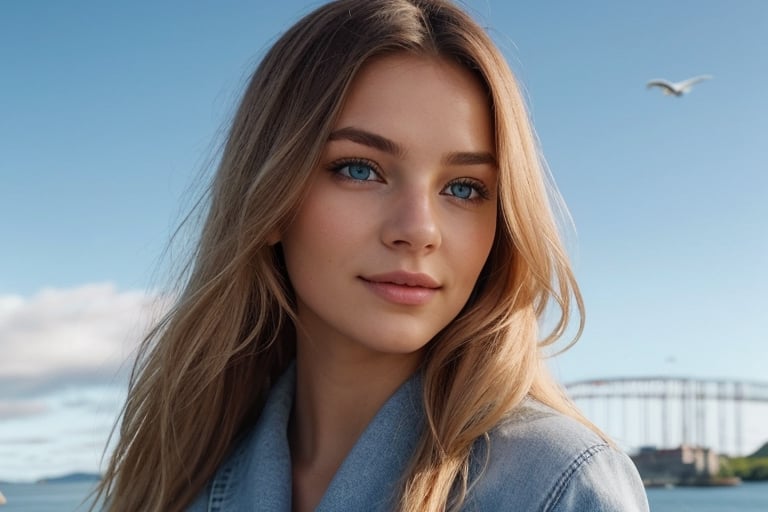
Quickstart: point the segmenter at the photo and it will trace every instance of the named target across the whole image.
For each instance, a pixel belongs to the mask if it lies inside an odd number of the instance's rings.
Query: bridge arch
[[[768,441],[768,382],[669,376],[641,376],[589,379],[567,383],[565,387],[569,395],[591,420],[626,447],[654,446],[665,448],[688,444],[710,447],[721,453],[740,456],[755,448],[755,443]]]

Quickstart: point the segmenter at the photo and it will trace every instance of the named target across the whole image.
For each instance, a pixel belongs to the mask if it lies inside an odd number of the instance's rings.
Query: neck
[[[421,359],[421,354],[374,354],[364,351],[332,351],[327,345],[316,343],[299,336],[297,341],[296,382],[296,392],[290,430],[290,442],[294,466],[308,470],[329,471],[334,474],[359,437],[384,403],[416,371]]]
[[[296,390],[289,430],[289,440],[292,462],[293,512],[315,511],[332,479],[358,439],[381,407],[417,368],[421,359],[421,353],[403,355],[375,354],[352,345],[334,344],[327,340],[322,343],[297,335]]]

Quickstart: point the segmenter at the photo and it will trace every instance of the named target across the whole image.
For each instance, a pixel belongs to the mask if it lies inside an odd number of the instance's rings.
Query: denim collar
[[[331,481],[316,511],[323,512],[392,510],[401,491],[400,484],[423,430],[424,416],[421,401],[422,377],[417,371],[384,404],[361,435]],[[244,506],[254,510],[291,511],[291,460],[287,434],[295,390],[296,371],[293,363],[274,385],[259,419],[252,431],[217,473],[212,484],[208,510],[239,510]]]

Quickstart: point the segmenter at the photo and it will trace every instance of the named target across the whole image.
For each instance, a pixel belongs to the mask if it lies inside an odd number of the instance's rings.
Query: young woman
[[[252,78],[233,123],[210,194],[207,216],[185,285],[174,307],[146,339],[133,377],[116,448],[101,488],[110,510],[117,511],[283,511],[386,511],[499,510],[606,511],[647,510],[645,495],[632,463],[577,411],[544,369],[542,350],[562,336],[574,307],[582,314],[581,300],[548,206],[548,190],[522,100],[507,64],[484,31],[457,7],[445,0],[339,0],[318,8],[286,32],[264,58]],[[539,321],[549,304],[561,312],[552,333],[539,334]]]

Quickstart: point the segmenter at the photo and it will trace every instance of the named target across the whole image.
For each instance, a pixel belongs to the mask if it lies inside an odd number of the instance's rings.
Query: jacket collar
[[[400,491],[401,478],[407,468],[420,437],[424,423],[421,395],[422,383],[421,375],[418,371],[402,385],[385,403],[364,431],[336,473],[316,510],[322,512],[391,510]],[[210,510],[236,510],[245,505],[254,510],[291,510],[291,460],[287,434],[295,390],[295,365],[292,364],[273,387],[258,422],[250,434],[217,473],[211,488]]]

